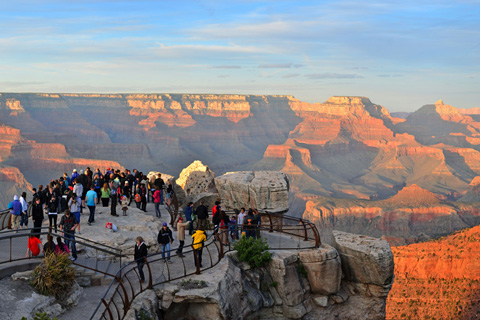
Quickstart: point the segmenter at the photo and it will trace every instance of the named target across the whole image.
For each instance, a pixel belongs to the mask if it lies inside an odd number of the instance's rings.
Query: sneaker
[[[173,263],[173,261],[169,259],[166,261],[169,263]]]
[[[91,226],[92,224],[89,222],[86,223]]]
[[[75,261],[77,259],[75,258],[71,256],[71,257],[68,258],[72,261]]]

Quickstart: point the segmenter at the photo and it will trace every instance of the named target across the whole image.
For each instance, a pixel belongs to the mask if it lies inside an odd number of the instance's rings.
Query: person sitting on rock
[[[62,237],[58,236],[57,239],[57,244],[55,247],[55,254],[69,254],[70,250],[69,249],[66,245],[62,240]]]

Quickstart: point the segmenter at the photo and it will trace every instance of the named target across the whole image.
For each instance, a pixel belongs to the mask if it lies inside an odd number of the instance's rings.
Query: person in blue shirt
[[[90,211],[88,222],[89,225],[94,222],[95,218],[95,207],[97,200],[97,194],[95,191],[95,186],[92,184],[89,191],[86,194],[86,203]]]
[[[195,214],[193,207],[193,202],[189,202],[187,206],[184,210],[184,212],[186,219],[187,222],[190,221],[189,230],[189,235],[193,235],[193,223],[192,219],[194,214]]]

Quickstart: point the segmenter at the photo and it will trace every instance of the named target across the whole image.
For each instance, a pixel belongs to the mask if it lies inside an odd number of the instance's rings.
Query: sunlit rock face
[[[478,313],[478,298],[480,274],[480,250],[478,244],[480,240],[480,227],[476,226],[437,240],[397,247],[392,248],[395,264],[395,280],[387,301],[387,319],[430,318],[434,317],[438,319],[474,319]]]
[[[304,217],[316,223],[318,227],[322,230],[320,234],[328,244],[332,239],[327,238],[332,229],[373,236],[386,239],[393,245],[401,245],[420,241],[446,235],[459,230],[480,224],[480,211],[475,205],[464,203],[441,200],[438,196],[416,185],[411,185],[404,188],[391,198],[376,201],[345,199],[319,198],[307,201]]]

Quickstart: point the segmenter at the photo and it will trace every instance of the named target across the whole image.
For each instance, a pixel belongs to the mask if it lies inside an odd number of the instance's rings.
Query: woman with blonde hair
[[[100,191],[101,193],[101,197],[102,205],[103,207],[107,207],[109,206],[110,190],[108,187],[108,183],[104,183],[103,186]]]

